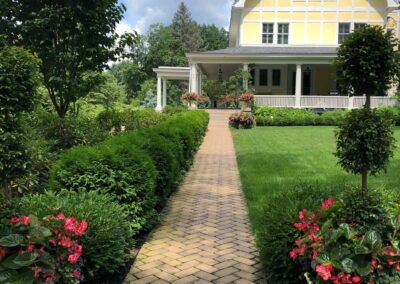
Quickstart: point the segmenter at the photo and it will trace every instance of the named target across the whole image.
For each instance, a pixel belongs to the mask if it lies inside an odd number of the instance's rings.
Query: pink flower
[[[334,203],[334,199],[333,198],[329,198],[329,199],[324,202],[323,201],[322,207],[325,209],[329,209],[332,204]]]
[[[360,283],[361,282],[361,278],[359,276],[356,276],[352,277],[352,282],[355,283]]]
[[[66,219],[65,218],[64,214],[60,213],[57,215],[57,219],[62,220]]]
[[[77,253],[76,253],[69,255],[68,260],[69,263],[73,264],[77,263],[77,262],[79,259],[81,255]]]
[[[325,281],[330,280],[332,276],[331,272],[333,271],[333,266],[331,265],[327,265],[327,266],[319,264],[318,264],[315,269],[319,276]]]
[[[58,244],[63,247],[70,248],[76,245],[76,241],[72,240],[68,237],[63,235],[59,235],[59,240]]]
[[[73,277],[77,279],[79,279],[81,275],[80,271],[79,270],[75,270],[73,273]]]
[[[387,261],[389,265],[394,265],[395,263],[393,260],[389,259]]]
[[[54,239],[49,239],[49,243],[50,243],[55,246],[57,245],[57,241]]]
[[[74,232],[76,236],[82,236],[84,235],[86,230],[88,226],[88,224],[86,220],[82,220],[78,226],[76,226],[75,232]]]
[[[11,217],[10,222],[13,223],[18,223],[20,219],[17,217]]]
[[[75,231],[76,223],[76,218],[74,217],[67,217],[69,218],[65,218],[64,223],[65,221],[64,228],[65,230],[72,233]]]

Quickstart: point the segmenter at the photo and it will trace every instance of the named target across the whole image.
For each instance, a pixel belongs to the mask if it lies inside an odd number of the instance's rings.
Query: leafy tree
[[[146,38],[148,46],[147,54],[145,56],[145,70],[148,76],[154,76],[152,69],[161,66],[187,66],[187,60],[184,53],[183,48],[179,47],[179,43],[173,34],[171,28],[159,24],[154,25],[150,26],[148,34]]]
[[[223,28],[219,29],[214,25],[203,25],[199,26],[201,38],[202,38],[202,44],[200,47],[201,50],[207,51],[223,49],[228,47],[229,45],[229,33],[224,29]]]
[[[5,191],[11,196],[12,194],[11,187],[12,181],[23,175],[28,167],[28,162],[26,150],[23,146],[23,137],[21,133],[20,117],[23,112],[27,112],[33,109],[36,96],[36,90],[39,80],[39,67],[40,61],[30,53],[20,48],[14,47],[0,49],[0,181]]]
[[[175,14],[171,26],[172,32],[174,36],[180,44],[184,48],[184,52],[189,52],[198,51],[202,44],[202,40],[199,28],[196,22],[192,18],[191,14],[188,9],[184,2],[181,2],[176,13]]]
[[[391,120],[386,119],[375,110],[368,108],[364,108],[356,110],[352,110],[340,126],[336,133],[337,144],[336,155],[339,159],[339,164],[348,172],[362,175],[362,193],[367,194],[367,182],[368,174],[375,175],[381,171],[386,169],[389,159],[393,155],[393,151],[395,146],[395,141],[393,137],[393,127]]]
[[[137,94],[140,88],[140,85],[146,80],[147,76],[143,69],[137,64],[129,60],[127,60],[120,63],[116,64],[112,66],[110,71],[115,77],[119,83],[124,85],[127,96],[127,101],[131,101]]]
[[[107,110],[111,109],[114,105],[114,104],[118,102],[122,102],[124,94],[123,88],[117,82],[116,78],[112,74],[108,72],[104,72],[102,75],[103,79],[103,83],[99,85],[92,91],[88,94],[87,98],[89,103],[97,105],[101,105]]]
[[[338,50],[338,54],[335,63],[337,70],[337,76],[338,82],[341,88],[345,93],[356,96],[366,95],[367,99],[365,107],[370,108],[370,97],[374,95],[378,96],[385,94],[392,84],[398,80],[398,75],[400,71],[400,60],[399,53],[393,50],[399,44],[390,31],[385,32],[383,28],[378,26],[367,26],[358,29],[353,33],[348,36]]]
[[[18,23],[18,30],[22,45],[34,52],[42,60],[41,71],[43,75],[44,83],[53,104],[59,116],[63,118],[66,114],[71,103],[88,94],[97,83],[97,79],[86,74],[94,71],[101,72],[108,61],[115,59],[116,55],[122,52],[122,47],[116,44],[117,36],[114,32],[117,23],[121,20],[125,7],[118,4],[118,0],[90,0],[68,1],[36,0],[20,0],[11,2],[19,6],[14,17]],[[127,35],[120,40],[120,44],[132,43],[133,39]]]

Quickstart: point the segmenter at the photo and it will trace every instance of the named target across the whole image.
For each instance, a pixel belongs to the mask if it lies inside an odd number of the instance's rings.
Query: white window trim
[[[276,39],[275,43],[279,45],[286,45],[290,44],[290,28],[291,26],[289,22],[277,22],[276,25],[277,30],[276,31]],[[288,26],[288,34],[287,32],[288,39],[288,43],[280,44],[278,43],[279,27],[280,24],[287,24]],[[282,33],[282,35],[285,35],[285,33]]]
[[[344,21],[342,22],[338,22],[337,25],[337,34],[336,41],[337,39],[337,44],[340,45],[339,40],[339,28],[340,24],[350,24],[350,29],[349,34],[353,33],[355,28],[355,24],[364,24],[368,25],[369,24],[368,22],[354,21]]]
[[[276,26],[274,22],[262,22],[261,33],[261,40],[262,44],[266,45],[275,44],[275,40]],[[264,43],[263,41],[264,31],[263,33],[264,25],[265,24],[272,24],[273,26],[273,42],[271,43]]]
[[[291,32],[292,26],[290,21],[279,22],[263,21],[261,23],[261,44],[264,45],[289,45],[291,42]],[[288,43],[286,44],[278,44],[278,30],[279,24],[288,24]],[[273,24],[274,33],[273,34],[273,43],[263,43],[263,42],[262,38],[264,34],[263,31],[263,25],[266,24]]]

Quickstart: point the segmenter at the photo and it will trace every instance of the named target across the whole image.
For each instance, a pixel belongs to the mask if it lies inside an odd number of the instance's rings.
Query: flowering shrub
[[[210,107],[211,102],[209,97],[207,96],[199,96],[198,99],[198,107],[201,108],[206,108]]]
[[[254,94],[247,92],[241,95],[239,99],[242,104],[242,107],[245,108],[252,107],[254,103],[255,99],[255,98]]]
[[[229,117],[229,125],[234,128],[238,129],[241,128],[250,129],[254,126],[256,122],[256,118],[252,113],[242,112],[241,113],[233,114]]]
[[[39,221],[36,217],[31,216],[11,217],[8,229],[3,228],[0,240],[0,283],[80,283],[81,275],[81,257],[83,248],[79,241],[85,234],[88,224],[85,219],[78,223],[75,217],[66,217],[61,213],[56,216],[51,215]]]
[[[320,283],[326,282],[335,284],[356,283],[364,283],[369,284],[378,283],[382,279],[391,279],[389,283],[399,283],[400,277],[400,250],[398,241],[400,228],[400,216],[389,216],[389,226],[386,232],[379,232],[372,230],[361,233],[357,225],[341,222],[337,215],[338,210],[343,205],[330,198],[323,203],[321,208],[315,213],[304,209],[298,213],[299,222],[294,225],[300,233],[300,237],[295,240],[296,247],[290,252],[291,259],[305,263],[305,267],[311,267],[312,274],[306,276],[312,284],[310,277]]]
[[[225,100],[227,107],[232,108],[237,108],[238,106],[239,101],[239,97],[234,94],[229,94],[225,96]]]
[[[193,92],[188,92],[184,93],[181,97],[181,99],[184,103],[185,102],[190,106],[194,103],[198,101],[199,97],[198,94],[197,94]]]

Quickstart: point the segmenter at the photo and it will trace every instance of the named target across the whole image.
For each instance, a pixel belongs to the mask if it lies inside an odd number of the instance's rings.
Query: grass
[[[334,155],[335,147],[334,127],[316,126],[318,127],[262,127],[251,130],[232,130],[243,188],[247,201],[251,223],[258,242],[262,239],[268,220],[263,215],[265,211],[264,205],[275,193],[295,188],[300,185],[315,185],[326,191],[333,187],[352,185],[357,185],[361,183],[361,177],[345,173],[337,163],[337,159]],[[400,177],[399,173],[400,165],[400,128],[396,128],[395,135],[398,146],[395,152],[395,156],[391,159],[387,172],[374,177],[369,178],[369,187],[385,187],[393,190],[400,191]],[[263,245],[258,243],[259,248]]]

